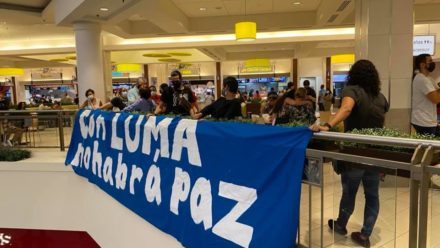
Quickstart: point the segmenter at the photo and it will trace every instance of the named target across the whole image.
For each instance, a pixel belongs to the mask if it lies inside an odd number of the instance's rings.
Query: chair
[[[260,115],[261,111],[261,103],[247,103],[246,106],[246,111],[247,113],[251,112],[253,114]]]

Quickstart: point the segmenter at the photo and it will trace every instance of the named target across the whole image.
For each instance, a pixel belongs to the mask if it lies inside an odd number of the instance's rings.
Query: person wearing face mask
[[[158,105],[160,101],[161,97],[157,92],[157,90],[155,86],[150,86],[151,96],[151,100],[153,100],[156,105]]]
[[[238,91],[238,84],[237,80],[233,77],[228,77],[224,79],[223,84],[224,86],[222,92],[224,93],[223,96],[211,104],[202,109],[199,114],[194,111],[191,111],[191,116],[195,119],[199,119],[209,115],[216,119],[233,119],[237,117],[242,117],[241,110],[241,105],[240,100],[235,97]]]
[[[103,105],[100,99],[97,98],[96,99],[94,90],[90,89],[88,89],[85,93],[85,95],[87,98],[80,107],[80,108],[85,109],[98,109]]]
[[[190,115],[191,105],[195,100],[192,93],[192,89],[185,89],[182,83],[182,77],[181,73],[177,70],[171,72],[171,78],[170,76],[172,86],[168,88],[168,94],[161,98],[166,104],[166,110],[165,114],[172,112],[172,113],[180,115]]]
[[[440,89],[435,89],[433,79],[428,75],[435,70],[435,64],[429,54],[422,54],[414,57],[414,72],[412,88],[412,104],[411,123],[417,133],[424,134],[430,134],[438,136],[438,134],[436,104],[440,103]]]

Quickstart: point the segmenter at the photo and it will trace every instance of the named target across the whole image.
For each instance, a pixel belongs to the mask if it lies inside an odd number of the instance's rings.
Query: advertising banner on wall
[[[308,128],[289,128],[226,122],[199,121],[177,118],[82,110],[77,115],[70,145],[65,164],[70,165],[78,175],[85,177],[132,211],[161,230],[172,235],[186,247],[295,247],[297,229],[301,188],[301,183],[306,147],[312,135]]]

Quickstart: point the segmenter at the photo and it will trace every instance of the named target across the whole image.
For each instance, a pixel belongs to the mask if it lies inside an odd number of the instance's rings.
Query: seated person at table
[[[204,117],[210,115],[214,118],[219,119],[233,119],[237,117],[241,117],[241,105],[240,100],[236,98],[236,96],[238,89],[238,83],[236,79],[232,77],[226,77],[223,82],[224,87],[223,88],[223,96],[211,104],[202,109],[200,113],[191,112],[191,116],[195,119],[199,119]]]
[[[272,95],[268,95],[267,100],[262,102],[261,107],[261,113],[264,114],[270,114],[270,113],[274,107],[276,102],[278,98],[279,97],[275,94],[270,94]]]
[[[140,88],[139,91],[140,98],[133,103],[122,110],[124,112],[137,112],[150,113],[154,112],[154,104],[152,100],[150,99],[151,97],[151,93],[150,89],[146,88]]]
[[[5,92],[0,92],[0,110],[8,110],[10,105],[10,99],[6,97]]]

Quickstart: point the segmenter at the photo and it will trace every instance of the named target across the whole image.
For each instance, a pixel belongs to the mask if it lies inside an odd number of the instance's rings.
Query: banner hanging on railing
[[[76,173],[87,178],[121,203],[161,230],[172,235],[186,247],[294,247],[297,229],[302,176],[306,147],[312,135],[308,128],[288,128],[236,123],[201,121],[176,118],[161,117],[83,110],[77,114],[69,150],[66,159],[66,164],[71,165]]]

